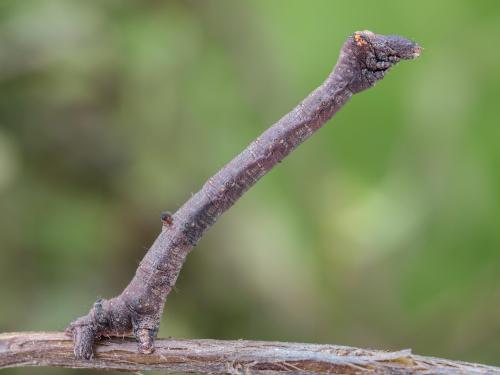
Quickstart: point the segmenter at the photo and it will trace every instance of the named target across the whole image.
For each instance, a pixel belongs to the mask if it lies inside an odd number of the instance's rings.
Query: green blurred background
[[[373,89],[356,96],[327,126],[269,174],[210,230],[191,255],[167,304],[160,335],[188,338],[238,338],[332,343],[384,349],[412,348],[417,353],[500,365],[500,48],[500,3],[489,1],[263,1],[14,1],[0,1],[0,331],[62,330],[69,321],[85,313],[97,297],[112,297],[122,290],[160,229],[159,212],[178,208],[206,179],[323,81],[334,65],[342,42],[355,30],[370,29],[379,33],[397,33],[417,40],[426,49],[418,61],[401,64]],[[5,374],[64,374],[72,370],[38,369],[8,370]]]

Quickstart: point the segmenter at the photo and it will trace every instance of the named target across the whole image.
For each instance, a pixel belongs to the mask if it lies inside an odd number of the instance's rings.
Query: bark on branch
[[[95,347],[95,357],[91,360],[79,360],[74,357],[72,340],[62,333],[50,332],[0,333],[0,368],[28,366],[55,366],[60,367],[134,371],[155,370],[170,373],[237,374],[397,374],[500,374],[500,368],[483,365],[415,355],[409,350],[390,352],[332,345],[236,340],[238,341],[162,339],[156,341],[156,349],[154,354],[142,354],[137,352],[135,341],[129,338],[116,338],[102,341]]]

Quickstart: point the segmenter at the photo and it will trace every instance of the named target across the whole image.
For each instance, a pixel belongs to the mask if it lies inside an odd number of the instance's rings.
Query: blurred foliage
[[[247,1],[139,1],[13,0],[0,2],[0,331],[31,330],[60,330],[74,318],[85,313],[97,297],[110,297],[120,292],[160,228],[159,211],[176,209],[213,173],[320,83],[332,69],[341,45],[352,31],[364,29],[413,37],[426,48],[419,61],[401,64],[376,88],[359,95],[322,130],[261,182],[216,224],[190,256],[167,305],[160,336],[294,340],[393,349],[411,347],[417,353],[500,365],[500,151],[499,142],[500,52],[496,38],[500,32],[500,6],[494,2],[456,1]],[[68,374],[71,370],[21,369],[5,373]]]

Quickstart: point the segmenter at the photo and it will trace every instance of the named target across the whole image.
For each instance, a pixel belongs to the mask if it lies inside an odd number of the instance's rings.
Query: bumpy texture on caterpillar
[[[237,156],[206,182],[200,191],[192,196],[175,214],[162,213],[162,231],[141,262],[133,279],[119,296],[108,300],[98,299],[88,314],[72,322],[65,331],[74,337],[74,355],[80,359],[90,359],[93,354],[93,342],[104,336],[119,336],[133,334],[138,342],[138,350],[143,353],[151,353],[154,349],[154,343],[167,296],[174,285],[187,255],[201,238],[204,232],[252,186],[273,167],[322,126],[356,93],[367,89],[383,78],[389,69],[401,60],[409,60],[419,56],[421,49],[416,43],[398,36],[384,36],[361,30],[349,37],[342,47],[336,67],[323,84],[315,90],[294,109],[267,130]]]

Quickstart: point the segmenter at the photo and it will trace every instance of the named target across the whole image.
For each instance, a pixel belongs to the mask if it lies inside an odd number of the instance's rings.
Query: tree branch
[[[49,366],[131,371],[154,370],[171,373],[236,374],[389,374],[397,375],[426,374],[500,374],[500,368],[489,366],[415,355],[409,350],[390,352],[354,348],[345,346],[240,340],[235,341],[163,339],[157,340],[155,354],[141,354],[137,352],[135,342],[129,338],[116,338],[102,341],[95,347],[95,358],[91,361],[75,359],[71,339],[62,333],[51,332],[0,333],[0,368],[28,366]]]

